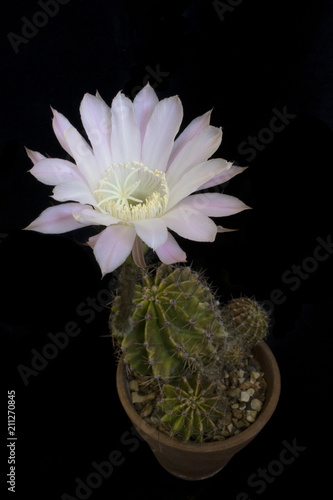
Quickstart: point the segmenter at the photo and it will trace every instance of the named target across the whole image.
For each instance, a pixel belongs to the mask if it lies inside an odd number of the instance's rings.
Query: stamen
[[[106,172],[105,178],[100,181],[100,188],[95,191],[97,206],[103,213],[107,213],[121,220],[130,221],[158,217],[163,214],[167,204],[168,198],[168,187],[165,178],[164,172],[150,170],[141,163],[131,162],[130,163],[111,166]],[[129,181],[135,177],[137,178],[130,185]]]

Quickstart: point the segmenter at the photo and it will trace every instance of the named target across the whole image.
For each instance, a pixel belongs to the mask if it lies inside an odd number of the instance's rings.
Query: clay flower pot
[[[237,435],[224,440],[210,443],[185,443],[170,437],[160,432],[146,422],[139,416],[131,402],[124,362],[120,361],[117,369],[117,389],[120,400],[128,416],[138,432],[147,442],[159,462],[169,473],[186,480],[200,480],[213,476],[218,472],[229,462],[232,457],[254,439],[271,417],[277,405],[280,393],[280,373],[275,357],[266,343],[262,341],[253,349],[253,354],[260,364],[267,383],[266,397],[262,410],[254,423]]]

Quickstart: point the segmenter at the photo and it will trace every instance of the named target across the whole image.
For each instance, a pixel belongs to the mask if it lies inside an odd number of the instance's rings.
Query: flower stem
[[[133,302],[135,291],[135,286],[137,282],[140,268],[141,269],[147,268],[144,256],[148,249],[147,245],[144,244],[140,238],[136,236],[131,255],[130,254],[120,268],[118,276],[118,285],[116,301],[117,301],[116,312],[117,313],[111,312],[110,319],[110,323],[111,331],[119,337],[121,337],[131,332],[133,326],[131,321],[133,310]]]
[[[131,319],[135,286],[137,281],[139,269],[133,260],[132,256],[130,255],[121,267],[120,270],[118,280],[118,298],[119,298],[117,315],[113,319],[112,324],[112,328],[120,334],[123,335],[129,333],[132,327],[130,319]]]

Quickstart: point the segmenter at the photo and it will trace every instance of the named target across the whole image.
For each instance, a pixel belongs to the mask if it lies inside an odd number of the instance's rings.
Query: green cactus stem
[[[165,384],[162,390],[163,394],[161,401],[158,404],[158,408],[162,413],[160,429],[172,437],[180,438],[184,441],[204,441],[207,436],[211,436],[216,428],[216,421],[224,415],[218,408],[220,398],[216,393],[216,384],[203,379],[199,373],[191,378],[184,377],[178,381],[174,381],[173,385]]]
[[[156,377],[165,379],[171,376],[178,376],[186,370],[195,371],[200,371],[204,366],[216,361],[217,355],[217,344],[222,341],[226,334],[223,327],[216,298],[205,282],[199,275],[188,267],[173,267],[162,264],[155,272],[144,272],[141,284],[136,285],[133,302],[134,312],[130,319],[132,326],[132,330],[126,333],[120,332],[113,328],[119,313],[119,307],[118,300],[115,301],[112,310],[111,329],[125,356],[125,360],[133,370],[143,375],[152,375]]]
[[[246,350],[250,349],[261,340],[265,338],[268,332],[268,317],[265,311],[258,302],[246,297],[242,297],[231,300],[227,305],[222,308],[222,315],[225,326],[228,332],[231,343],[229,347],[230,355],[241,356],[241,349]]]
[[[223,347],[223,358],[225,362],[233,365],[236,364],[241,361],[245,358],[248,352],[242,345],[238,344],[235,342],[226,342],[224,346]]]

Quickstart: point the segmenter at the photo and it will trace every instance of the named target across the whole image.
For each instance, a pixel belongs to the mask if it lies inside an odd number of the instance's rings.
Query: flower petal
[[[53,198],[58,201],[62,202],[69,201],[76,201],[80,203],[87,204],[95,206],[97,202],[96,201],[88,186],[80,181],[73,181],[69,182],[66,182],[56,185],[53,191]]]
[[[241,173],[249,167],[239,167],[234,165],[230,162],[220,159],[225,162],[225,169],[208,181],[202,185],[199,189],[205,189],[222,184],[226,182],[235,176]]]
[[[152,219],[146,219],[133,222],[137,233],[140,238],[151,248],[155,250],[166,242],[168,234],[165,222],[160,218],[154,218]]]
[[[173,145],[175,137],[179,129],[183,116],[183,110],[181,102],[179,98],[175,96],[174,97],[166,98],[160,101],[155,107],[148,123],[147,126],[142,148],[142,160],[145,165],[152,170],[156,170],[165,171],[167,166],[168,161]]]
[[[203,129],[209,125],[210,120],[211,110],[193,120],[192,121],[179,136],[175,141],[172,150],[168,163],[169,165],[173,162],[175,158],[186,144],[190,141]]]
[[[102,175],[107,168],[112,164],[111,147],[111,111],[109,106],[105,103],[101,97],[97,97],[89,94],[85,94],[80,106],[81,119],[86,132],[91,143],[99,172]]]
[[[181,206],[175,208],[163,216],[162,215],[162,220],[166,223],[167,227],[174,231],[182,237],[195,241],[206,241],[211,242],[215,240],[217,229],[216,225],[210,218],[205,215],[195,212],[190,208],[185,206]]]
[[[99,185],[100,175],[99,171],[97,167],[96,161],[91,148],[79,132],[73,127],[72,127],[67,130],[63,133],[71,151],[71,155],[74,159],[81,173],[87,181],[92,190],[97,189],[98,185]]]
[[[170,191],[168,205],[168,210],[175,206],[179,201],[196,191],[204,184],[214,177],[221,173],[226,168],[225,164],[225,160],[217,159],[212,159],[195,166],[178,179],[177,184],[173,186]],[[169,186],[168,171],[166,174],[166,178]]]
[[[168,176],[168,184],[171,189],[178,181],[179,176],[189,171],[194,166],[208,160],[220,145],[222,138],[222,129],[211,126],[207,126],[194,137],[184,145],[168,168],[167,172]]]
[[[41,182],[48,185],[56,185],[63,182],[72,181],[78,181],[85,182],[84,178],[79,171],[76,165],[66,160],[46,158],[39,161],[34,165],[30,171],[31,174]]]
[[[196,213],[214,217],[222,217],[229,216],[250,208],[240,200],[234,196],[218,193],[202,193],[200,194],[195,194],[188,197],[178,203],[177,208],[184,207],[190,208]]]
[[[97,234],[93,236],[88,239],[88,243],[91,248],[94,249],[94,247],[100,235],[100,233]]]
[[[34,164],[40,161],[41,160],[47,158],[39,152],[33,151],[25,147],[26,152],[28,156],[33,163]]]
[[[136,120],[140,129],[141,137],[141,141],[143,142],[148,122],[152,114],[155,107],[159,101],[157,96],[155,92],[148,82],[147,84],[143,89],[138,92],[133,101],[133,107]]]
[[[165,244],[161,246],[155,250],[160,260],[164,263],[168,265],[178,262],[186,262],[186,254],[180,247],[173,236],[168,231],[168,238]]]
[[[132,101],[119,92],[112,102],[111,111],[111,121],[112,125],[111,136],[111,146],[113,161],[116,164],[125,163],[133,161],[139,162],[141,158],[141,137],[140,130],[135,118]]]
[[[51,109],[53,113],[53,117],[52,124],[54,132],[59,142],[62,147],[69,155],[73,157],[71,149],[65,138],[65,133],[68,129],[72,127],[72,126],[68,119],[63,115],[57,111],[52,108]]]
[[[89,206],[81,211],[76,215],[74,215],[75,219],[81,224],[86,225],[101,225],[108,226],[119,223],[120,221],[108,214],[100,212],[96,210]]]
[[[54,115],[53,120],[53,127],[55,134],[64,150],[73,158],[82,174],[93,189],[97,189],[97,177],[100,178],[94,156],[90,147],[81,135],[62,114],[52,109]]]
[[[76,220],[76,215],[80,215],[80,212],[90,207],[87,206],[78,204],[79,203],[66,203],[55,206],[49,207],[42,212],[30,225],[25,228],[27,230],[32,230],[47,234],[59,234],[74,230],[82,227],[83,225]]]
[[[103,276],[108,273],[113,271],[124,262],[131,252],[136,235],[135,229],[133,226],[125,225],[112,225],[103,230],[97,238],[95,237],[87,242],[93,247],[95,257],[101,269]]]

